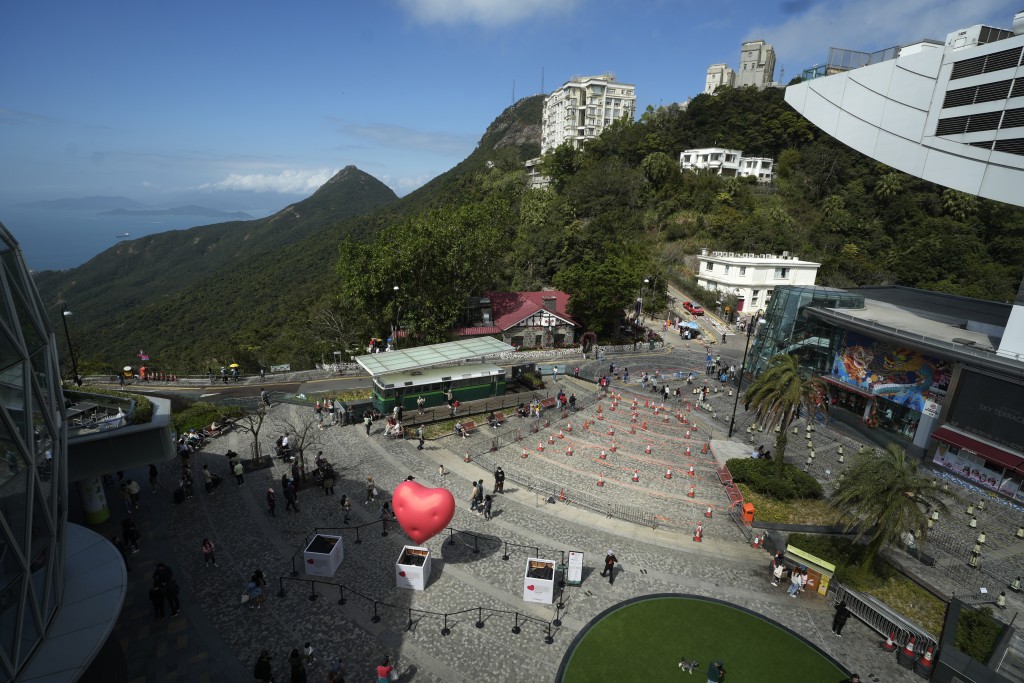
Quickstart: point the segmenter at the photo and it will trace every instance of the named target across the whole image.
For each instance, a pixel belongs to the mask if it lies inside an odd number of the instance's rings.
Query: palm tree
[[[939,496],[933,480],[918,472],[918,463],[907,458],[905,451],[898,445],[890,444],[880,454],[872,450],[859,453],[832,497],[833,506],[839,511],[846,531],[856,530],[858,540],[867,535],[871,536],[863,563],[864,568],[870,568],[882,549],[899,541],[901,534],[920,531],[921,542],[926,541],[928,512],[934,509],[944,513],[948,507]]]
[[[777,428],[775,451],[776,475],[782,476],[789,427],[803,408],[810,419],[818,410],[827,411],[826,390],[822,381],[817,378],[806,378],[801,375],[798,363],[794,356],[779,354],[769,359],[766,370],[755,379],[745,393],[745,409],[754,409],[756,421],[767,429]]]

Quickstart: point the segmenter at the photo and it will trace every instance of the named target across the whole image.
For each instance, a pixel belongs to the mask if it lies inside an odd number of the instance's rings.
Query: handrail
[[[915,652],[922,654],[930,647],[938,649],[938,638],[922,627],[893,611],[870,595],[862,594],[833,579],[829,587],[833,594],[833,602],[837,604],[844,600],[850,612],[878,634],[887,638],[893,635],[896,642],[902,645],[908,644],[913,636],[915,643]]]

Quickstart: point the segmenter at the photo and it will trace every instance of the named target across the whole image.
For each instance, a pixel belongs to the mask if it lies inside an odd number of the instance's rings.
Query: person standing
[[[329,418],[329,422],[331,426],[337,425],[337,417],[336,406],[333,398],[328,398],[326,402]]]
[[[300,512],[297,506],[297,493],[295,487],[295,481],[291,480],[284,490],[284,495],[286,499],[286,512],[292,509],[296,512]]]
[[[425,442],[423,425],[419,425],[416,431],[416,436],[418,440],[417,450],[423,450]]]
[[[215,544],[207,538],[204,538],[202,542],[201,549],[204,559],[204,566],[207,566],[212,563],[215,568],[219,566],[216,561],[215,552]]]
[[[149,598],[153,606],[155,621],[160,623],[165,617],[165,606],[166,598],[164,588],[158,582],[154,581],[153,585],[149,592]]]
[[[369,436],[370,434],[372,423],[372,414],[367,410],[364,414],[364,423],[366,431],[366,435]]]
[[[576,405],[577,399],[574,393],[571,393],[568,399],[568,403],[572,412],[576,413]]]
[[[368,476],[366,486],[366,500],[364,504],[369,504],[373,502],[377,494],[377,491],[374,480],[372,476]]]
[[[265,388],[261,388],[260,394],[263,405],[270,409],[271,405],[268,392]]]
[[[259,374],[261,382],[265,380],[265,368],[261,366],[259,370]]]
[[[419,414],[423,414],[425,405],[425,399],[421,394],[416,401],[417,409]]]
[[[389,683],[391,674],[394,670],[394,666],[391,662],[390,656],[385,656],[380,660],[380,664],[376,667],[377,679],[378,683]]]
[[[458,411],[459,406],[460,404],[458,400],[457,399],[452,402],[452,416],[456,416]]]
[[[601,575],[603,577],[607,575],[611,586],[614,582],[614,577],[615,565],[618,561],[612,550],[608,548],[605,559],[605,565]]]
[[[790,584],[787,590],[790,597],[795,598],[797,597],[797,593],[802,586],[801,577],[801,572],[795,569],[791,572],[790,580]]]
[[[474,481],[473,484],[473,488],[471,493],[470,506],[470,511],[477,511],[477,495],[479,491],[479,484]]]
[[[139,552],[139,540],[141,536],[136,527],[133,520],[129,517],[122,519],[122,538],[124,543],[124,547],[133,554]]]
[[[505,474],[502,468],[498,466],[494,473],[494,488],[492,493],[503,493],[503,487],[505,479]]]
[[[557,365],[553,365],[552,368],[552,380],[557,383],[558,379],[558,369]]]
[[[314,409],[315,416],[318,423],[318,429],[323,432],[324,426],[324,422],[323,407],[320,401],[317,399]]]
[[[350,524],[351,503],[346,494],[341,495],[340,505],[343,516],[343,524]]]
[[[832,631],[837,636],[842,637],[841,632],[851,613],[847,606],[845,601],[841,601],[835,608],[836,613],[833,620]]]
[[[233,471],[234,476],[235,474],[237,485],[241,487],[244,483],[244,468],[241,462],[235,464]]]
[[[211,473],[207,464],[203,464],[202,473],[204,477],[205,489],[207,494],[210,495],[213,493],[214,484],[213,483],[213,477]]]
[[[725,671],[723,663],[719,660],[715,660],[710,664],[708,672],[708,683],[724,683],[725,679]]]
[[[272,683],[273,679],[273,674],[271,661],[272,657],[268,650],[263,650],[259,656],[255,665],[253,674],[254,678],[264,683]]]
[[[166,490],[159,482],[159,471],[155,464],[151,463],[149,466],[149,479],[151,488],[151,492],[155,494],[159,490]]]
[[[490,520],[492,515],[492,510],[493,500],[491,495],[485,495],[483,503],[483,513],[485,520]]]
[[[330,464],[326,464],[322,469],[322,484],[325,495],[334,495],[335,475],[333,468]]]
[[[395,517],[389,503],[385,501],[382,505],[379,518],[383,523],[383,531],[387,532],[389,529],[389,523],[395,521]]]
[[[115,535],[111,537],[111,541],[120,554],[124,563],[127,573],[132,571],[128,556],[129,552],[119,536]]]
[[[268,488],[266,495],[266,501],[268,506],[268,510],[271,516],[276,516],[276,495],[273,488]]]

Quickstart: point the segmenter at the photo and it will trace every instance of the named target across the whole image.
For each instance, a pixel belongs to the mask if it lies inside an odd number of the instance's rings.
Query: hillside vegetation
[[[330,187],[268,219],[291,238],[269,229],[250,235],[251,251],[206,270],[190,262],[222,251],[228,242],[205,243],[207,227],[148,243],[119,245],[72,272],[39,275],[42,295],[51,302],[62,296],[75,308],[76,339],[83,359],[118,367],[141,347],[181,372],[224,362],[306,365],[388,333],[397,320],[416,343],[442,341],[461,314],[465,297],[487,289],[531,289],[553,285],[572,293],[572,314],[598,334],[613,334],[645,277],[653,280],[644,305],[657,306],[668,276],[701,247],[738,252],[788,252],[822,263],[818,284],[848,287],[863,284],[900,284],[995,300],[1011,300],[1024,273],[1024,211],[930,184],[876,163],[829,138],[788,108],[780,90],[728,89],[695,98],[685,110],[675,106],[646,111],[637,122],[618,122],[580,152],[565,146],[546,156],[544,167],[554,184],[546,190],[528,190],[522,160],[538,155],[541,96],[525,99],[503,112],[487,130],[476,150],[457,166],[400,201],[377,194],[369,213],[352,214],[352,205],[328,202]],[[767,190],[742,180],[680,171],[677,160],[682,149],[717,145],[777,159],[777,184]],[[181,254],[181,242],[191,240],[196,246]]]

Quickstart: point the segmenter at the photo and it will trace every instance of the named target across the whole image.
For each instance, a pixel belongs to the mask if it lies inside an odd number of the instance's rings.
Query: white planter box
[[[333,576],[340,565],[344,557],[342,537],[316,534],[304,551],[305,574],[315,576]]]
[[[524,601],[546,604],[553,604],[556,563],[555,561],[536,558],[527,558],[524,580],[523,597]]]
[[[431,570],[431,552],[428,548],[415,546],[404,546],[395,566],[396,584],[397,588],[407,588],[417,590],[424,590],[429,579]]]

